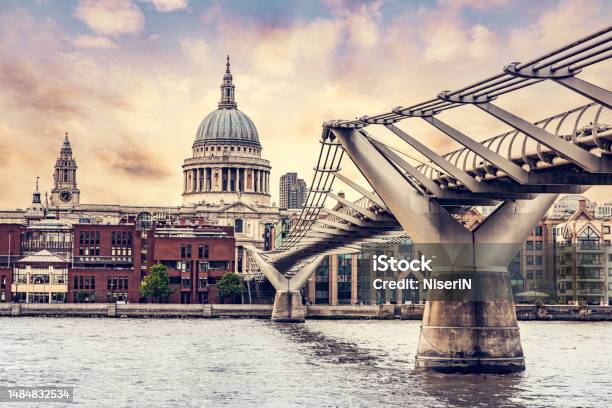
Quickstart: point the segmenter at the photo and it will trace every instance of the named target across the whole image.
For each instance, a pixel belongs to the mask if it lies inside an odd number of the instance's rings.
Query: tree
[[[243,286],[242,285],[241,279],[238,274],[229,272],[225,274],[217,283],[217,287],[219,292],[220,301],[223,302],[227,298],[231,299],[242,293]]]
[[[141,296],[147,298],[147,299],[154,298],[161,303],[168,301],[172,291],[169,287],[169,276],[166,269],[167,269],[165,265],[157,264],[151,267],[149,275],[145,276],[144,282],[141,283],[140,288]]]
[[[74,298],[75,298],[75,302],[80,303],[90,302],[94,302],[95,298],[95,296],[93,293],[87,292],[83,290],[78,290],[80,291],[76,292]]]

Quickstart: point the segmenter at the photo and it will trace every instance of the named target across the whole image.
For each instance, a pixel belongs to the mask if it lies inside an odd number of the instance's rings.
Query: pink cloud
[[[131,0],[80,0],[78,5],[74,13],[76,17],[85,23],[95,32],[102,35],[115,36],[126,34],[134,34],[140,32],[144,26],[144,16],[138,7]]]

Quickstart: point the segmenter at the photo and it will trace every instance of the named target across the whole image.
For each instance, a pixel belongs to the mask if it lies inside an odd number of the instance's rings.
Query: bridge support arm
[[[612,93],[605,89],[578,78],[572,76],[570,77],[555,79],[554,81],[586,97],[605,106],[609,109],[612,109]]]
[[[343,148],[370,184],[392,212],[404,229],[412,238],[416,242],[430,243],[435,242],[468,242],[471,238],[463,226],[434,200],[430,200],[417,192],[405,178],[372,144],[365,136],[358,132],[350,129],[332,129],[333,133],[339,140]],[[419,219],[418,224],[413,221]]]
[[[306,309],[302,302],[302,298],[300,290],[305,283],[321,262],[325,256],[320,255],[313,258],[307,263],[303,264],[297,273],[290,278],[286,278],[281,272],[268,262],[255,250],[251,248],[248,251],[257,265],[274,287],[276,291],[271,320],[275,322],[281,322],[302,323],[305,321]]]

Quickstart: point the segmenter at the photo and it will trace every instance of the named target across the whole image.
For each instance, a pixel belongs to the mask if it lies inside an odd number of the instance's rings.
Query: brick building
[[[235,244],[234,227],[202,225],[182,225],[176,226],[155,223],[145,214],[127,224],[81,224],[67,225],[53,220],[43,221],[30,226],[18,224],[0,224],[0,302],[18,301],[39,302],[63,301],[70,302],[125,302],[136,303],[140,301],[140,284],[152,266],[158,263],[166,265],[170,276],[171,303],[214,303],[219,301],[215,282],[225,274],[235,269]],[[31,271],[44,269],[41,262],[32,262],[39,259],[45,261],[51,254],[65,260],[67,272],[67,282],[63,277],[61,283],[67,286],[66,296],[61,298],[51,293],[46,295],[45,277]],[[15,275],[20,279],[19,286],[15,281]],[[48,280],[58,280],[51,275]]]

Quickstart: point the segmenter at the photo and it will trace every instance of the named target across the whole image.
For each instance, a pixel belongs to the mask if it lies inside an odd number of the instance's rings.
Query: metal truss
[[[612,127],[602,123],[602,114],[610,109],[612,95],[610,91],[575,77],[585,69],[612,58],[612,26],[524,63],[514,62],[504,67],[501,73],[454,91],[444,91],[432,99],[406,107],[399,106],[385,113],[352,120],[334,120],[323,123],[320,152],[306,203],[288,236],[278,249],[257,255],[290,277],[321,254],[359,252],[365,243],[393,243],[407,239],[407,234],[379,194],[354,182],[341,173],[340,165],[345,151],[340,139],[357,138],[363,149],[375,152],[420,195],[427,200],[447,209],[449,213],[473,205],[495,205],[514,200],[534,199],[541,193],[579,193],[594,185],[612,185]],[[591,100],[590,103],[532,123],[492,103],[499,97],[547,80],[561,85]],[[440,120],[437,115],[446,110],[459,108],[466,105],[472,105],[511,127],[509,131],[482,141],[477,141]],[[409,118],[420,118],[463,147],[445,154],[437,153],[397,124]],[[372,125],[382,126],[427,160],[414,165],[414,159],[366,132],[365,128]],[[336,178],[362,196],[358,201],[350,201],[332,192]],[[339,203],[333,208],[325,208],[327,197]],[[375,191],[376,186],[369,180]]]

